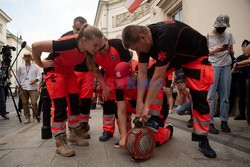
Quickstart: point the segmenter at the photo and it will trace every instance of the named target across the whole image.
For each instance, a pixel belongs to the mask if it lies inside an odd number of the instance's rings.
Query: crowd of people
[[[103,132],[99,138],[101,142],[107,141],[113,136],[115,129],[115,120],[117,120],[120,136],[119,142],[115,143],[115,147],[125,147],[125,141],[128,130],[132,128],[130,115],[135,114],[134,125],[139,127],[143,121],[147,127],[154,129],[157,147],[171,139],[173,135],[173,126],[167,123],[167,116],[175,111],[180,115],[187,114],[191,116],[187,126],[192,129],[192,140],[198,142],[199,149],[206,157],[215,158],[217,152],[209,145],[208,133],[219,134],[218,130],[214,124],[214,117],[217,112],[220,116],[222,132],[230,132],[231,130],[228,124],[229,112],[233,105],[235,97],[239,96],[239,114],[234,119],[243,120],[250,116],[249,106],[250,82],[250,49],[248,40],[242,41],[242,48],[243,54],[235,58],[233,47],[235,41],[232,34],[226,31],[229,26],[229,15],[219,15],[216,19],[213,30],[205,36],[182,22],[171,20],[148,25],[149,26],[129,25],[122,30],[122,39],[107,39],[98,28],[87,24],[87,20],[82,17],[75,18],[73,24],[73,30],[63,34],[61,39],[36,42],[32,44],[32,54],[24,54],[25,65],[19,67],[17,73],[19,96],[23,105],[25,119],[24,123],[30,123],[30,107],[33,112],[33,119],[40,123],[40,110],[51,109],[51,130],[56,142],[56,152],[66,157],[75,155],[74,150],[68,146],[67,141],[80,146],[88,146],[89,132],[91,126],[89,122],[92,99],[94,93],[94,83],[98,82],[101,88],[101,97],[103,101]],[[41,107],[37,107],[38,92],[37,87],[37,82],[42,82],[40,90],[48,90],[46,101],[40,100]],[[138,62],[132,61],[133,54],[130,49],[137,52]],[[32,56],[38,66],[44,69],[43,76],[37,66],[31,63]],[[42,60],[41,56],[44,51],[50,53],[46,59]],[[1,104],[4,96],[0,88]],[[8,115],[4,112],[0,114],[4,119]],[[101,67],[105,74],[99,71]],[[70,134],[67,135],[66,126]],[[176,110],[173,108],[177,104]]]

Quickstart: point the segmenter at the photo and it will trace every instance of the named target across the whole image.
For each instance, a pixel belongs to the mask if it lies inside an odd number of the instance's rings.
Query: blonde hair
[[[89,71],[92,72],[96,72],[98,70],[97,65],[94,59],[94,55],[93,55],[88,52],[87,51],[86,60],[86,65]]]
[[[104,38],[105,36],[103,34],[97,27],[89,25],[90,24],[85,24],[81,27],[81,31],[80,29],[77,39],[78,40],[79,40],[83,38],[88,39],[86,40],[90,40],[94,37],[92,36],[96,36],[98,38]],[[86,60],[86,64],[89,71],[94,72],[97,70],[98,70],[96,64],[95,60],[94,59],[94,55],[91,54],[87,52]]]

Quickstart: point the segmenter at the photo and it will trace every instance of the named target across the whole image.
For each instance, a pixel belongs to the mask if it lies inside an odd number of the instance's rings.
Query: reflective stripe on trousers
[[[153,102],[150,106],[149,109],[150,107],[150,111],[151,115],[156,116],[160,116],[160,113],[162,109],[163,99],[163,90],[160,90],[158,94]]]
[[[87,114],[84,114],[80,113],[79,118],[80,123],[88,123],[89,121],[89,114],[85,115]]]
[[[115,114],[111,114],[113,115],[103,115],[103,130],[110,133],[110,134],[114,134],[115,128]]]

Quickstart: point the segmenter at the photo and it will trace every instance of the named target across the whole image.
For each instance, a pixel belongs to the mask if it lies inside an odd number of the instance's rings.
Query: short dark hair
[[[249,41],[245,39],[242,43],[241,46],[247,46],[250,42],[250,41]]]
[[[80,16],[79,16],[75,18],[73,23],[75,24],[78,20],[81,24],[83,24],[87,23],[87,21],[84,17]]]
[[[145,26],[135,25],[130,25],[126,27],[125,27],[122,32],[122,41],[124,48],[129,49],[131,45],[132,44],[136,42],[138,42],[139,38],[139,34],[143,32],[146,32],[147,28]]]

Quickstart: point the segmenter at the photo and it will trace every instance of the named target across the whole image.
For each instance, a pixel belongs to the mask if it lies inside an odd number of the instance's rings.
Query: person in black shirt
[[[142,82],[138,91],[137,97],[136,116],[142,118],[145,122],[150,118],[149,107],[152,103],[160,89],[152,89],[153,85],[159,80],[163,80],[169,73],[182,67],[184,71],[190,92],[193,98],[193,108],[192,112],[194,121],[193,126],[192,141],[199,141],[199,150],[207,157],[212,158],[216,158],[216,152],[210,147],[207,136],[209,128],[210,115],[209,114],[209,107],[207,99],[207,94],[210,86],[213,82],[213,71],[211,66],[208,61],[208,54],[207,39],[198,32],[189,26],[183,23],[172,20],[153,24],[148,26],[132,25],[125,27],[122,33],[122,37],[123,45],[127,48],[129,48],[138,52],[139,66],[138,79],[142,80],[147,78],[147,68],[150,57],[156,60],[156,65],[153,76],[151,80],[145,102],[143,104],[143,98],[145,93],[146,83]]]
[[[233,119],[238,120],[244,120],[246,119],[245,115],[246,103],[246,80],[248,69],[248,67],[243,67],[245,68],[240,68],[234,73],[231,75],[235,75],[236,83],[236,93],[239,97],[238,105],[239,109],[239,115],[238,115]],[[242,43],[241,47],[242,47],[243,54],[237,57],[235,61],[236,63],[239,62],[243,61],[248,59],[248,57],[245,53],[245,48],[249,43],[249,41],[248,40],[244,40]]]

